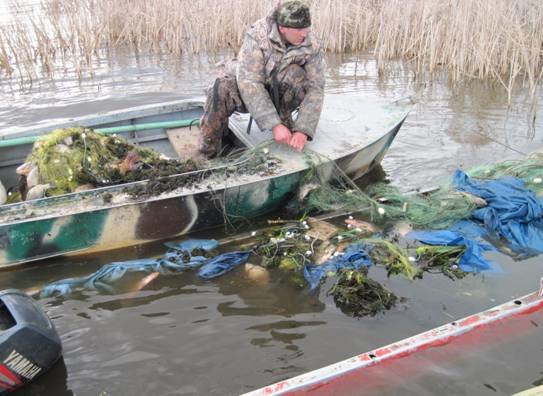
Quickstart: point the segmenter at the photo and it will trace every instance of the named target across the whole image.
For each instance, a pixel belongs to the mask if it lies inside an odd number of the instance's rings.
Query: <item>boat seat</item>
[[[229,128],[241,142],[250,148],[257,146],[261,143],[270,139],[272,134],[263,132],[259,129],[254,120],[251,124],[251,129],[248,134],[247,132],[249,121],[249,114],[245,113],[234,113],[229,120]]]
[[[166,131],[168,138],[175,151],[180,159],[183,160],[190,158],[197,159],[201,158],[202,156],[198,149],[198,142],[200,134],[200,127],[193,125],[189,127],[172,128]]]

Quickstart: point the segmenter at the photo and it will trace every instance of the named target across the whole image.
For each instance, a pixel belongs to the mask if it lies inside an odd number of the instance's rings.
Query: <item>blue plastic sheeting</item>
[[[174,243],[175,242],[168,242],[163,245],[173,249],[185,252],[191,254],[193,250],[197,249],[201,249],[206,251],[210,251],[217,248],[219,244],[217,240],[211,239],[191,239],[183,241]]]
[[[319,285],[322,278],[327,274],[331,273],[335,274],[340,270],[345,268],[352,269],[357,269],[363,266],[370,267],[373,263],[370,257],[367,253],[367,245],[360,243],[355,243],[348,246],[343,255],[336,256],[330,259],[321,265],[308,264],[304,266],[304,276],[309,285],[310,290],[314,290]]]
[[[164,274],[177,273],[203,265],[201,277],[207,279],[221,275],[248,259],[250,252],[233,252],[223,254],[211,259],[207,259],[202,256],[192,256],[192,252],[196,249],[207,251],[213,250],[218,246],[218,242],[214,240],[204,240],[192,239],[176,244],[166,244],[174,250],[168,251],[163,257],[156,259],[145,259],[111,263],[104,266],[94,273],[84,277],[61,280],[47,285],[40,294],[41,297],[48,297],[56,295],[68,295],[75,289],[81,289],[96,290],[108,293],[114,292],[113,284],[120,280],[127,272],[142,272],[146,273],[157,272]],[[184,254],[189,254],[189,261],[183,262]]]
[[[66,279],[51,283],[44,288],[39,296],[44,297],[49,297],[55,295],[67,295],[77,288],[82,288],[90,290],[97,290],[104,292],[110,293],[114,290],[111,285],[123,277],[128,272],[163,272],[158,260],[134,260],[132,261],[110,263],[104,266],[94,273],[86,277]]]
[[[449,228],[449,232],[450,231],[456,232],[464,236],[472,239],[485,238],[488,234],[485,228],[480,225],[482,224],[469,220],[462,220],[459,221]]]
[[[543,253],[543,200],[537,198],[532,191],[525,188],[524,182],[513,177],[505,177],[498,180],[482,181],[476,181],[468,177],[464,172],[457,170],[453,178],[453,183],[458,190],[465,191],[487,200],[488,206],[473,211],[472,218],[482,223],[488,232],[508,241],[511,248],[516,252],[531,255]]]
[[[458,264],[459,268],[466,272],[479,272],[485,270],[490,270],[496,272],[501,272],[501,268],[495,264],[487,260],[483,255],[484,252],[497,250],[493,246],[462,235],[460,233],[448,230],[441,231],[412,231],[405,237],[430,245],[453,246],[466,246],[466,250],[460,259]]]
[[[198,276],[204,279],[211,279],[220,276],[236,267],[237,266],[246,262],[252,252],[248,252],[232,252],[223,254],[216,257],[207,261],[198,271]]]

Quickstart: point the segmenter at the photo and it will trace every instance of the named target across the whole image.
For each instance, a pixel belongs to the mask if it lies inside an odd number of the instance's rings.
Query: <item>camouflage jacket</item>
[[[323,53],[320,46],[310,33],[301,45],[287,47],[282,40],[276,23],[269,17],[255,22],[247,32],[238,57],[236,76],[239,90],[244,103],[248,110],[262,130],[270,130],[276,125],[282,122],[275,108],[268,90],[271,85],[271,75],[275,68],[279,71],[291,64],[299,64],[306,72],[306,92],[297,117],[293,130],[303,132],[311,139],[314,134],[321,114],[324,92],[324,64]]]

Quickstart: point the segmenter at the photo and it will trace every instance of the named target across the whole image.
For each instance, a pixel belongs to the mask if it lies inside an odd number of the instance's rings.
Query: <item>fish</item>
[[[244,267],[246,277],[250,280],[260,285],[265,285],[269,284],[270,276],[268,270],[261,266],[252,264],[247,262]]]
[[[79,186],[75,188],[74,192],[81,192],[91,190],[95,188],[96,187],[92,184],[88,183]]]
[[[139,281],[138,282],[133,290],[133,292],[140,291],[143,289],[161,274],[158,272],[153,272],[143,278]]]
[[[38,296],[41,291],[43,287],[41,286],[32,286],[34,287],[30,287],[23,290],[26,294],[32,297],[34,297]]]
[[[349,226],[349,225],[353,228],[357,228],[365,232],[371,233],[375,233],[381,230],[375,225],[369,222],[364,221],[352,218],[347,218],[349,219],[345,219],[345,223]]]
[[[482,198],[474,195],[467,192],[461,192],[461,195],[465,196],[467,199],[477,207],[484,207],[488,205],[486,201]]]
[[[329,239],[335,235],[339,232],[339,228],[332,224],[323,220],[319,220],[315,218],[310,217],[306,220],[309,228],[305,235],[307,235],[314,239],[318,239],[324,241]]]
[[[123,175],[135,169],[136,167],[137,162],[140,161],[140,157],[138,153],[135,151],[129,151],[124,160],[118,165],[119,172]]]
[[[71,146],[73,144],[73,140],[71,136],[67,136],[67,137],[63,139],[64,144],[67,146]]]
[[[30,162],[26,162],[16,168],[16,174],[24,176],[28,176],[28,175],[33,168],[34,170],[34,165]]]
[[[5,188],[1,181],[0,182],[0,205],[3,205],[7,200],[7,193]]]
[[[39,184],[39,172],[37,167],[33,167],[29,172],[27,176],[26,177],[27,188],[29,189]]]
[[[65,153],[69,151],[70,151],[70,149],[67,145],[63,144],[60,143],[55,146],[56,151],[60,153]]]
[[[29,189],[26,195],[26,201],[30,200],[39,199],[45,197],[46,191],[53,186],[49,183],[47,184],[39,184],[34,186]]]
[[[323,264],[331,258],[336,251],[336,247],[329,241],[324,241],[318,248],[315,255],[315,264],[319,265]]]
[[[311,192],[316,190],[321,187],[321,185],[317,183],[307,183],[299,187],[297,194],[297,199],[299,202],[303,202],[303,201]]]
[[[392,229],[393,234],[398,235],[404,237],[413,229],[413,225],[409,223],[405,222],[398,222],[398,223],[394,225],[393,230]]]

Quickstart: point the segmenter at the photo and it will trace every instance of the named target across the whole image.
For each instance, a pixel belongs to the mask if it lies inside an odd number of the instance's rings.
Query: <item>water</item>
[[[543,262],[537,258],[516,261],[494,252],[489,258],[503,266],[506,275],[481,274],[453,282],[443,276],[427,274],[422,281],[411,282],[397,277],[387,279],[382,269],[372,269],[371,275],[408,301],[383,315],[357,320],[343,315],[326,294],[329,284],[322,288],[320,295],[311,295],[284,282],[275,273],[269,286],[261,287],[248,281],[239,269],[215,281],[203,282],[190,273],[157,279],[143,291],[109,295],[85,293],[66,300],[47,299],[39,301],[55,323],[63,342],[65,359],[49,373],[18,394],[27,395],[222,394],[237,394],[329,364],[490,307],[534,290],[543,271]],[[487,83],[471,82],[453,89],[445,83],[415,84],[400,63],[394,77],[381,82],[370,55],[354,54],[346,56],[328,55],[327,92],[343,92],[346,101],[353,96],[380,96],[393,100],[415,94],[418,102],[383,162],[384,177],[404,190],[441,183],[457,168],[521,157],[519,153],[543,148],[543,131],[540,119],[531,129],[522,91],[516,92],[510,107],[503,91]],[[69,72],[53,81],[34,80],[31,91],[20,92],[15,82],[0,80],[0,132],[114,109],[203,95],[203,89],[211,82],[213,64],[227,55],[173,59],[117,54],[115,58],[95,64],[95,77],[79,81]],[[484,363],[475,364],[482,380],[471,374],[473,366],[458,364],[453,369],[434,367],[446,381],[467,381],[467,388],[451,388],[451,394],[508,394],[528,387],[541,376],[540,355],[536,349],[527,355],[524,348],[507,347],[507,354],[498,363],[490,351],[475,346],[474,350]],[[108,262],[160,254],[164,250],[161,243],[79,259],[56,259],[27,268],[1,274],[0,289],[9,287],[32,288],[57,279],[88,274]],[[420,394],[419,376],[390,388],[387,393]],[[509,372],[526,356],[533,363],[522,365],[522,375],[508,375],[506,385],[497,380],[500,370]],[[442,384],[432,372],[423,377],[426,395],[439,391]],[[483,382],[485,375],[493,379]]]

